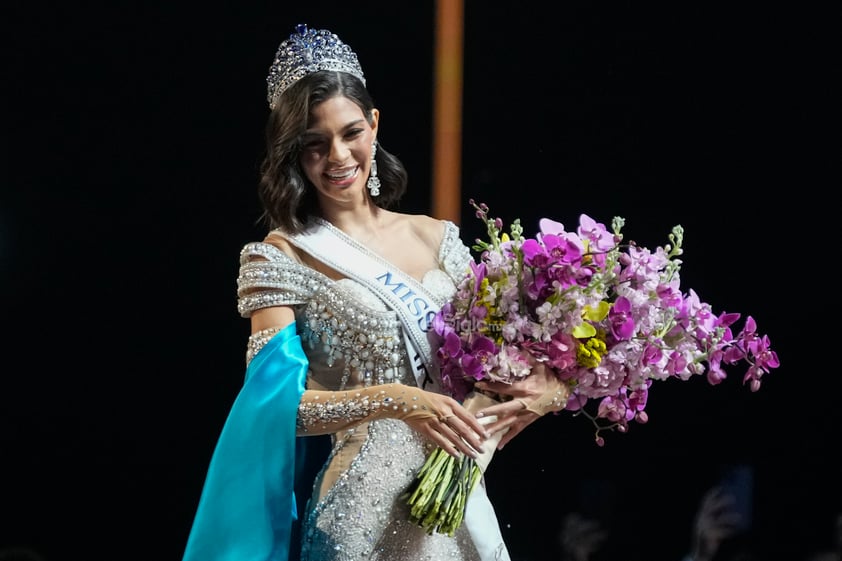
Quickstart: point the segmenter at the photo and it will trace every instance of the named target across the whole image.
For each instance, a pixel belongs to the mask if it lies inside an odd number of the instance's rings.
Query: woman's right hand
[[[464,453],[476,458],[489,433],[476,417],[453,398],[439,393],[425,391],[415,386],[396,383],[389,383],[336,391],[312,387],[305,390],[299,403],[297,421],[297,434],[304,435],[331,434],[374,419],[391,418],[401,420],[432,442],[457,458]]]
[[[408,387],[413,393],[409,400],[414,405],[407,411],[398,407],[395,417],[402,420],[415,430],[452,456],[458,458],[464,453],[476,459],[490,433],[479,421],[475,415],[467,410],[457,401],[449,396],[412,387]]]

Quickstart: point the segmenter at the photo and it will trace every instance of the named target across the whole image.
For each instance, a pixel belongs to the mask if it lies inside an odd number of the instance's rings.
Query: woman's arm
[[[296,434],[300,436],[334,433],[377,418],[393,418],[401,420],[455,457],[465,453],[475,458],[487,437],[487,430],[476,417],[449,396],[422,390],[418,387],[399,384],[384,384],[341,391],[319,390],[305,390],[299,403],[296,424]],[[276,306],[257,310],[251,315],[252,335],[278,332],[295,320],[292,308],[285,306]]]

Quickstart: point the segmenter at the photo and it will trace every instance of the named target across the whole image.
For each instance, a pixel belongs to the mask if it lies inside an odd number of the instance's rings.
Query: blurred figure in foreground
[[[569,513],[563,518],[559,535],[559,544],[561,548],[561,561],[588,561],[602,549],[608,538],[608,533],[599,521],[574,511]]]
[[[734,484],[734,479],[725,479],[722,483],[709,488],[702,497],[693,519],[689,551],[680,561],[754,561],[758,559],[749,546],[749,533],[751,518],[749,488]],[[597,517],[589,516],[579,511],[571,511],[562,520],[558,536],[562,561],[594,561],[608,558],[611,533]],[[806,561],[841,561],[836,559],[811,558]],[[746,485],[746,480],[742,480],[742,485]]]
[[[689,552],[681,561],[749,561],[757,559],[744,539],[750,526],[750,515],[745,506],[740,506],[737,497],[738,493],[722,484],[711,487],[703,496],[694,518],[691,537],[691,547]]]

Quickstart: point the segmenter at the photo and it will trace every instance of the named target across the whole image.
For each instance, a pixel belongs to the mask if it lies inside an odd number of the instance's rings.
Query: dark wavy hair
[[[306,177],[299,164],[300,137],[308,128],[313,107],[338,95],[353,101],[362,111],[367,121],[372,124],[374,103],[369,93],[359,78],[347,73],[334,71],[319,71],[304,76],[283,92],[274,110],[270,113],[265,131],[266,151],[260,169],[259,196],[264,210],[259,220],[273,229],[278,228],[287,233],[300,233],[305,227],[310,217],[318,214],[318,201],[315,188]],[[381,143],[377,141],[376,159],[381,186],[379,195],[373,198],[374,203],[383,208],[393,208],[406,191],[407,173],[403,163],[395,156],[384,149]]]

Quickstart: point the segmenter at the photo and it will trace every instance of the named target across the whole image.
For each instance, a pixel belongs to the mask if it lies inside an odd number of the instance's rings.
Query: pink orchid
[[[488,216],[488,207],[471,202],[488,229],[489,241],[476,240],[480,261],[472,264],[451,302],[443,307],[431,329],[443,339],[439,353],[443,386],[455,396],[463,396],[477,380],[513,381],[529,374],[529,363],[544,362],[571,391],[564,411],[587,418],[595,429],[596,444],[604,445],[604,431],[628,432],[631,422],[644,423],[650,419],[646,407],[654,380],[678,379],[684,381],[702,374],[712,386],[725,383],[730,369],[743,367],[742,383],[755,392],[761,387],[761,378],[781,364],[766,335],[758,334],[755,319],[748,315],[741,330],[735,329],[742,314],[731,312],[718,313],[691,288],[683,292],[680,282],[683,228],[674,226],[668,245],[649,249],[633,242],[623,243],[623,218],[612,219],[611,228],[583,213],[575,230],[567,231],[562,223],[548,218],[539,219],[539,231],[534,237],[524,237],[518,220],[512,223],[509,234],[502,236],[503,220]],[[531,362],[521,360],[530,354]]]

